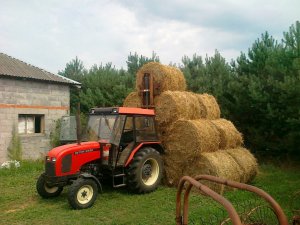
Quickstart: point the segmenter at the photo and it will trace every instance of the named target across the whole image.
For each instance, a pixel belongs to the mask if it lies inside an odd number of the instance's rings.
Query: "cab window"
[[[157,139],[155,130],[154,121],[154,117],[136,116],[135,119],[136,138],[137,143],[138,142],[145,141],[150,141],[155,140]]]
[[[133,124],[133,117],[131,116],[127,116],[123,132],[120,145],[125,146],[126,146],[130,143],[134,141]]]

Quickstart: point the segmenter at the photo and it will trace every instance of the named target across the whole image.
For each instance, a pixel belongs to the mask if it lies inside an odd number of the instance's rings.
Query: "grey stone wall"
[[[18,126],[18,114],[31,114],[33,115],[40,114],[44,115],[44,119],[45,129],[43,133],[29,134],[20,134],[23,155],[23,159],[37,159],[45,155],[46,152],[50,150],[50,133],[55,126],[55,121],[65,115],[69,115],[69,101],[70,97],[69,90],[69,86],[60,84],[28,80],[19,80],[17,79],[0,77],[0,164],[9,158],[7,158],[7,149],[11,141],[13,126]]]

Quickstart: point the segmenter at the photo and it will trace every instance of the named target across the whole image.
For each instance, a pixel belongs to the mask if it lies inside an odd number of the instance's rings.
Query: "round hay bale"
[[[236,162],[233,157],[224,151],[215,151],[217,152],[202,153],[197,161],[188,168],[188,175],[193,177],[197,175],[203,174],[215,176],[234,181],[240,182],[243,172],[240,167]],[[204,182],[204,181],[200,182],[208,186],[217,192],[221,193],[225,190],[232,190],[232,188],[211,182]]]
[[[256,175],[258,171],[258,166],[256,158],[252,155],[250,151],[244,148],[240,147],[239,148],[229,149],[225,150],[225,152],[229,154],[235,161],[239,166],[243,172],[241,178],[241,182],[246,183],[248,183],[252,181]]]
[[[243,140],[242,135],[236,128],[233,124],[233,123],[225,119],[219,119],[215,120],[212,120],[212,122],[216,127],[218,130],[220,134],[220,144],[219,149],[234,148],[240,146],[243,144]]]
[[[180,159],[177,157],[174,158],[172,154],[167,154],[167,152],[164,156],[164,169],[165,173],[164,174],[164,178],[163,183],[169,186],[177,186],[181,177],[185,175],[186,175],[186,171],[185,171],[187,167],[185,166],[186,164],[185,160]]]
[[[156,120],[159,126],[165,126],[171,123],[180,119],[187,119],[191,120],[200,118],[200,113],[199,115],[200,108],[195,94],[191,92],[170,91],[166,91],[160,95],[155,98]]]
[[[182,91],[165,91],[161,95],[154,97],[154,102],[156,113],[156,121],[159,127],[163,127],[171,124],[179,119],[183,119],[190,120],[203,118],[212,119],[217,119],[221,115],[216,113],[219,109],[214,96],[208,97],[209,95],[205,94],[201,95],[190,92]],[[128,107],[141,107],[142,103],[142,99],[137,92],[131,92],[124,100],[123,106]],[[205,99],[205,101],[201,101],[198,99]],[[217,116],[211,116],[215,114]]]
[[[205,93],[203,94],[197,94],[198,101],[200,105],[201,111],[200,110],[202,119],[203,118],[212,119],[219,119],[220,117],[220,109],[218,104],[215,98],[211,95]]]
[[[123,106],[126,107],[141,107],[142,103],[141,97],[138,94],[138,92],[131,92],[125,99],[123,103]]]
[[[136,75],[136,88],[138,91],[142,90],[143,84],[142,86],[144,74],[147,73],[151,74],[153,76],[154,94],[154,95],[158,95],[163,92],[168,90],[173,91],[184,91],[186,88],[186,82],[183,74],[178,68],[169,66],[163,65],[157,62],[149,62],[141,67],[138,71]]]
[[[186,160],[193,159],[198,156],[203,152],[210,152],[217,151],[219,146],[220,140],[219,133],[215,126],[211,121],[203,119],[197,120],[179,120],[175,122],[172,126],[164,135],[163,140],[163,144],[167,152],[171,154],[184,154],[184,158],[181,158]]]
[[[166,138],[168,133],[172,126],[171,125],[167,126],[157,126],[156,124],[156,130],[158,137],[159,140],[163,143],[165,142],[165,138]]]

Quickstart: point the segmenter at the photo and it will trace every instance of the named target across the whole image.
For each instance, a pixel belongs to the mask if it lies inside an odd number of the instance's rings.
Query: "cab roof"
[[[115,115],[113,114],[131,115],[141,115],[154,116],[155,114],[154,110],[152,109],[135,108],[131,107],[103,107],[99,108],[92,108],[90,112],[90,115],[105,114],[110,114]]]

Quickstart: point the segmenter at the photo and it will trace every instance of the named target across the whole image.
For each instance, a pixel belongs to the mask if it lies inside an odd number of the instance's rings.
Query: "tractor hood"
[[[81,151],[88,150],[99,150],[100,148],[100,143],[98,142],[82,142],[79,144],[77,143],[64,145],[56,147],[49,151],[47,155],[52,158],[53,157],[57,159],[63,157],[64,155],[71,154],[79,154],[83,152]]]
[[[81,166],[87,163],[100,159],[100,142],[83,142],[79,144],[70,144],[57,147],[49,151],[46,157],[46,172],[48,175],[63,176],[78,174],[80,171]]]

